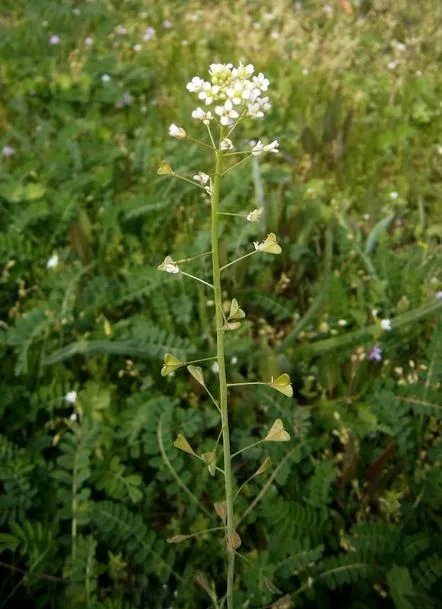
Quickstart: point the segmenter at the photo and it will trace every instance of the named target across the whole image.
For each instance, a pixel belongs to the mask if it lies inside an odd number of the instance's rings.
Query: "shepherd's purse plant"
[[[221,265],[219,247],[220,217],[239,216],[246,222],[259,223],[263,209],[248,210],[243,214],[226,213],[221,209],[220,196],[223,176],[251,158],[267,153],[277,153],[279,144],[276,139],[265,145],[260,140],[251,142],[245,149],[237,150],[231,136],[238,126],[249,119],[256,120],[264,117],[270,106],[269,99],[266,94],[270,81],[261,73],[254,75],[255,69],[251,64],[234,66],[230,64],[210,64],[208,81],[196,76],[186,85],[188,90],[195,94],[203,107],[197,107],[192,113],[192,118],[206,128],[208,136],[207,142],[192,137],[181,127],[171,123],[168,135],[181,140],[187,139],[201,146],[211,154],[214,167],[211,173],[199,172],[191,178],[177,174],[166,161],[162,162],[158,171],[160,175],[173,176],[193,184],[202,191],[203,197],[210,196],[211,216],[211,251],[199,255],[212,257],[212,282],[186,272],[181,267],[195,257],[176,260],[169,254],[159,266],[158,270],[173,274],[179,274],[202,283],[210,292],[215,306],[216,355],[189,361],[182,361],[169,352],[165,356],[161,375],[165,376],[185,366],[191,375],[205,390],[219,413],[220,431],[214,449],[201,455],[196,452],[183,434],[179,433],[174,444],[177,448],[202,461],[208,468],[211,475],[223,475],[225,483],[225,499],[214,504],[215,509],[222,522],[220,529],[224,532],[227,557],[227,590],[225,599],[228,609],[234,609],[235,556],[242,541],[235,529],[239,519],[234,510],[235,499],[247,482],[266,471],[270,465],[268,457],[250,478],[237,490],[232,470],[232,460],[238,455],[262,442],[282,442],[291,440],[280,419],[274,421],[266,435],[261,440],[232,453],[229,424],[228,391],[240,385],[266,385],[290,398],[293,394],[289,376],[284,372],[276,378],[264,379],[259,382],[229,383],[225,357],[225,337],[227,333],[237,330],[246,316],[239,299],[232,293],[226,310],[223,303],[222,274],[227,268],[255,254],[279,255],[281,251],[276,235],[271,233],[251,245],[250,250],[238,258]],[[215,393],[209,389],[202,367],[194,365],[214,360],[215,369],[218,373],[219,385]],[[222,437],[223,468],[217,466],[217,452]],[[169,539],[173,544],[188,539],[189,535],[178,535]]]

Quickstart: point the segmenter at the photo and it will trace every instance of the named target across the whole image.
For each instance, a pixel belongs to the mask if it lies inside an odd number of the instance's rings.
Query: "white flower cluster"
[[[221,125],[230,125],[241,116],[255,118],[261,118],[270,107],[268,97],[261,96],[269,88],[269,81],[261,72],[257,76],[253,76],[255,68],[251,64],[234,67],[232,63],[227,64],[211,64],[209,69],[210,81],[205,81],[196,75],[187,85],[187,89],[193,93],[197,93],[199,99],[207,106],[214,106],[213,111],[219,118]],[[206,112],[199,107],[192,113],[192,117],[207,124],[214,117],[211,111]]]

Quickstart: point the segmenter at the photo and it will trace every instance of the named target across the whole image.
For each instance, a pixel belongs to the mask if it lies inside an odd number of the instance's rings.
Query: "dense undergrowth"
[[[222,257],[239,255],[255,237],[278,233],[284,254],[265,264],[255,261],[233,267],[226,281],[247,306],[248,319],[226,342],[235,382],[289,372],[295,386],[293,401],[245,386],[230,397],[236,451],[265,434],[270,418],[281,418],[293,437],[291,443],[256,449],[236,461],[235,477],[241,484],[269,454],[274,466],[249,484],[236,502],[242,544],[238,561],[237,608],[438,608],[442,574],[441,529],[442,291],[442,8],[439,1],[371,0],[326,2],[156,2],[96,0],[82,2],[6,0],[0,20],[1,68],[0,159],[0,386],[0,608],[193,609],[210,607],[214,589],[223,590],[224,556],[221,539],[205,536],[170,546],[166,538],[219,526],[213,503],[222,496],[223,481],[172,446],[179,430],[202,452],[216,441],[216,420],[204,393],[181,372],[165,380],[159,375],[165,351],[187,360],[213,352],[213,305],[207,292],[181,277],[165,277],[155,269],[167,253],[188,257],[209,249],[209,203],[184,185],[157,177],[158,162],[164,157],[185,176],[205,169],[200,151],[167,138],[168,124],[185,122],[193,103],[183,96],[184,84],[214,61],[251,61],[272,80],[272,112],[264,130],[280,141],[281,153],[270,162],[256,158],[226,180],[220,205],[229,213],[264,207],[263,223],[233,231],[231,223],[223,225]],[[210,268],[198,259],[193,263],[196,274],[210,276]],[[214,384],[216,372],[208,367],[205,378]],[[382,329],[380,319],[391,320],[391,330]],[[253,137],[253,122],[243,137]]]

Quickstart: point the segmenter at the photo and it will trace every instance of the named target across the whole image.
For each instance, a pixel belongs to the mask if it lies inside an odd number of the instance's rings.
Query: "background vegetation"
[[[441,501],[442,263],[442,7],[439,0],[387,0],[198,2],[3,0],[0,21],[1,66],[0,159],[0,370],[0,607],[128,609],[209,608],[211,589],[223,590],[224,562],[222,539],[215,534],[169,546],[167,537],[218,526],[213,504],[222,497],[222,482],[171,445],[181,431],[199,451],[210,450],[216,440],[214,415],[204,393],[181,370],[164,380],[159,373],[166,350],[185,360],[211,355],[213,307],[203,286],[155,270],[165,255],[188,256],[209,249],[209,203],[180,182],[159,178],[155,172],[162,157],[185,175],[208,170],[199,150],[166,137],[171,121],[189,129],[192,104],[184,85],[213,61],[252,62],[271,79],[272,116],[265,123],[251,123],[240,137],[280,139],[282,153],[242,167],[224,185],[222,209],[237,212],[265,207],[261,226],[228,222],[223,227],[223,256],[227,259],[270,231],[278,234],[284,255],[269,260],[257,257],[231,268],[226,284],[245,306],[249,320],[227,342],[230,376],[236,382],[288,371],[294,381],[295,399],[247,387],[230,395],[234,450],[264,435],[270,420],[282,418],[293,442],[252,450],[236,461],[236,479],[242,483],[269,454],[274,467],[248,485],[237,503],[241,540],[236,603],[239,608],[439,608],[442,567]],[[382,331],[373,311],[392,322],[392,331]],[[196,259],[194,272],[208,275],[210,269]]]

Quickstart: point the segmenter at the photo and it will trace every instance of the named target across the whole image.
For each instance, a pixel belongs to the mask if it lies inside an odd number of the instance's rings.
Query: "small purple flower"
[[[436,292],[435,296],[437,300],[442,300],[442,291],[437,291],[439,292]]]
[[[7,157],[5,158],[13,157],[11,156],[15,155],[15,149],[12,147],[7,145],[3,147],[2,152],[2,156]]]
[[[146,30],[144,35],[143,38],[144,41],[148,41],[152,39],[155,35],[156,31],[155,28],[151,27],[148,27]]]
[[[124,107],[132,104],[134,100],[134,98],[132,94],[128,92],[125,92],[121,98],[116,102],[115,107],[120,109]]]
[[[61,40],[59,36],[55,34],[52,34],[49,39],[49,43],[52,45],[56,45],[60,44]]]
[[[376,344],[371,350],[368,357],[370,361],[381,361],[382,359],[382,352],[381,348],[377,345]]]

